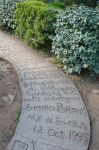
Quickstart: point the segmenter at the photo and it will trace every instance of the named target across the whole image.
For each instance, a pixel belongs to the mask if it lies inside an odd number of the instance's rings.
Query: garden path
[[[58,69],[52,64],[50,63],[48,59],[41,56],[34,50],[28,46],[18,39],[13,37],[6,33],[0,32],[0,57],[5,59],[9,61],[13,65],[16,70],[18,74],[22,93],[22,109],[18,125],[15,134],[13,138],[5,150],[87,150],[89,145],[90,137],[90,126],[88,114],[86,108],[80,95],[77,89],[71,81],[63,72]]]

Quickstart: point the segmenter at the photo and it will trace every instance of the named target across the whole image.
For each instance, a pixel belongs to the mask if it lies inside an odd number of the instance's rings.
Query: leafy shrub
[[[57,8],[58,8],[62,9],[60,8],[64,9],[66,7],[65,3],[60,0],[40,0],[38,1],[42,1],[49,4],[49,6],[52,6],[53,8],[53,6]]]
[[[99,9],[97,10],[83,6],[77,7],[76,5],[71,8],[66,8],[66,10],[65,11],[61,11],[58,16],[56,26],[55,24],[56,29],[55,32],[56,34],[54,38],[53,36],[53,41],[52,48],[55,53],[62,61],[63,62],[68,73],[74,73],[72,72],[80,73],[82,70],[87,69],[94,73],[99,74]]]
[[[54,0],[53,2],[49,2],[50,6],[54,7],[53,6],[56,8],[64,9],[66,6],[64,3],[59,0]]]
[[[56,12],[54,8],[51,8],[46,4],[42,2],[36,1],[29,1],[27,2],[21,2],[17,4],[16,14],[17,26],[16,33],[22,38],[30,45],[34,47],[43,48],[43,47],[47,48],[52,45],[51,44],[52,40],[49,39],[49,35],[53,34],[54,30],[53,26],[52,25],[54,21],[55,23],[56,18],[55,16]]]
[[[15,30],[16,26],[15,17],[16,1],[17,2],[21,0],[7,0],[3,1],[3,0],[0,2],[0,25],[2,28],[3,29],[8,31],[12,31]]]
[[[90,6],[90,7],[94,7],[94,5],[96,5],[95,3],[97,3],[98,2],[98,0],[39,0],[45,2],[45,3],[50,3],[51,5],[58,6],[59,8],[65,8],[66,6],[69,6],[73,4],[77,4],[77,5],[80,5],[83,4],[83,5]],[[97,2],[96,1],[97,1]]]

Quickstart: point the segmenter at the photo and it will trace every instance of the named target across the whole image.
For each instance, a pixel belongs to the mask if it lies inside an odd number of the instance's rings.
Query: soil
[[[87,150],[99,150],[99,80],[97,79],[98,80],[93,80],[93,81],[89,79],[89,80],[84,79],[84,80],[81,78],[75,75],[71,75],[70,77],[71,79],[78,89],[82,97],[88,111],[90,120],[91,130],[91,138],[89,146],[89,149]]]
[[[14,134],[19,117],[21,108],[21,99],[22,101],[21,90],[19,84],[19,82],[17,74],[13,67],[6,61],[2,59],[0,59],[0,150],[4,150],[4,149],[7,145],[11,139]]]

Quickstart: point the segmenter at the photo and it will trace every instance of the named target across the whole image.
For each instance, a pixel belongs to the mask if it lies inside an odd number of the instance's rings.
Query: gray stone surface
[[[23,98],[22,103],[22,109],[19,122],[14,136],[12,140],[6,149],[9,150],[87,150],[89,145],[90,137],[90,126],[88,114],[86,108],[78,91],[74,85],[64,73],[63,73],[53,65],[49,63],[48,59],[43,57],[39,56],[35,50],[34,51],[23,43],[17,39],[10,36],[5,33],[0,32],[0,57],[4,58],[11,62],[16,69],[19,76],[20,84]]]

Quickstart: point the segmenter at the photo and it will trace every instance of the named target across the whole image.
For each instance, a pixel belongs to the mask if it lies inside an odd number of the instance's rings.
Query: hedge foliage
[[[0,2],[0,27],[5,30],[10,31],[12,31],[16,29],[15,12],[16,8],[16,3],[20,1],[21,0],[4,0],[6,1],[2,0]]]
[[[58,8],[63,9],[66,7],[65,3],[60,0],[38,0],[36,1],[41,1],[48,4],[49,6],[53,7],[54,5],[54,8]]]
[[[22,1],[33,1],[34,3],[34,0],[0,0],[0,27],[5,30],[13,32],[11,31],[15,31],[16,27],[15,10],[16,12],[16,3]],[[86,0],[88,1],[84,0],[38,0],[36,1],[41,1],[47,3],[49,3],[47,4],[51,7],[58,8],[65,8],[65,7],[74,3],[79,4],[83,3],[84,4],[90,6],[92,6],[93,2],[92,4],[93,0]]]
[[[45,49],[52,46],[51,45],[52,40],[49,39],[49,35],[53,34],[54,33],[54,29],[52,25],[53,23],[54,21],[55,23],[56,18],[55,16],[56,12],[54,8],[51,8],[46,4],[42,2],[34,1],[31,1],[27,2],[21,2],[17,4],[16,14],[17,26],[16,33],[22,38],[30,45],[34,47],[38,47],[42,48],[45,47]]]
[[[56,27],[55,34],[56,34],[53,40],[52,48],[55,53],[62,61],[63,62],[68,73],[74,73],[72,72],[80,73],[82,70],[87,69],[96,74],[99,74],[99,9],[95,10],[94,9],[83,6],[78,7],[75,5],[71,8],[66,8],[66,10],[59,13],[55,27]]]
[[[78,5],[83,2],[83,4],[87,5],[91,4],[92,0],[87,0],[89,1],[83,0],[40,0],[34,1],[36,0],[27,0],[29,1],[21,0],[5,0],[5,2],[5,4],[3,0],[0,1],[0,25],[4,30],[11,31],[15,31],[18,36],[22,38],[30,45],[37,48],[50,50],[52,46],[52,51],[61,59],[68,73],[72,73],[75,72],[79,74],[82,70],[87,69],[96,74],[99,74],[99,8],[98,6],[96,10],[84,6],[80,6],[74,5],[70,7],[66,7],[66,9],[65,10],[58,10],[55,8],[64,8],[64,4],[69,5],[76,2]],[[56,15],[58,11],[60,11],[59,12],[57,19],[57,23],[56,20]],[[54,36],[51,40],[50,37],[51,35],[55,35]],[[54,27],[53,25],[54,22]]]

